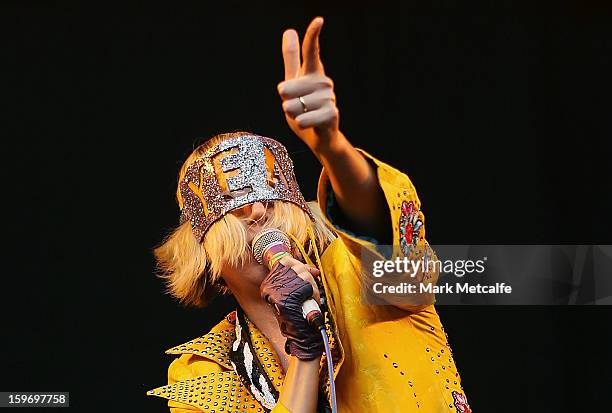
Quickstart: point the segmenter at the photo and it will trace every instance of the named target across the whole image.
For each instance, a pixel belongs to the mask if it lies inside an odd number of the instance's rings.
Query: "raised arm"
[[[375,166],[358,152],[339,129],[339,113],[333,88],[333,81],[325,75],[319,52],[319,36],[324,20],[318,16],[309,24],[301,49],[303,60],[300,64],[300,45],[297,33],[292,29],[285,31],[283,37],[282,48],[285,71],[285,80],[278,85],[278,91],[283,101],[282,105],[288,123],[293,132],[304,141],[324,167],[331,183],[336,201],[351,229],[364,235],[376,238],[380,242],[390,244],[392,239],[385,197],[378,183]]]

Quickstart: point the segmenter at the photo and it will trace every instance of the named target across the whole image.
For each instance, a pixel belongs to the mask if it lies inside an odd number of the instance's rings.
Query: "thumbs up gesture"
[[[339,134],[339,113],[333,88],[333,81],[325,75],[324,69],[319,54],[319,37],[323,23],[323,18],[317,16],[310,24],[306,32],[301,48],[297,32],[292,29],[286,30],[283,35],[282,44],[285,78],[278,86],[278,91],[282,99],[282,105],[288,125],[297,136],[304,141],[315,154],[327,149],[335,143]],[[303,61],[300,63],[300,53]]]

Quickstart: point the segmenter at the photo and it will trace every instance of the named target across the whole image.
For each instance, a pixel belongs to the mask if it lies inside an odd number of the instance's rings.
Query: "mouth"
[[[258,233],[267,228],[267,224],[269,220],[267,217],[258,221],[247,225],[247,241],[249,245],[250,245],[252,241]]]

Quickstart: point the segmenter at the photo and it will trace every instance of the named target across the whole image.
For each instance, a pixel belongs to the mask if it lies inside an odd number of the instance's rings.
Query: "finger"
[[[312,298],[314,298],[317,303],[320,303],[320,295],[316,281],[315,281],[313,276],[308,272],[300,272],[302,273],[298,273],[298,276],[304,280],[310,283],[313,291]]]
[[[305,264],[299,263],[298,264],[292,265],[291,268],[295,273],[299,275],[299,274],[304,273],[308,273],[308,269]]]
[[[298,35],[296,31],[290,28],[283,33],[282,46],[282,50],[285,74],[285,79],[292,79],[298,76],[300,68],[300,48]]]
[[[302,101],[298,98],[291,99],[283,101],[282,106],[286,114],[293,118],[294,118],[305,112],[318,110],[318,109],[335,101],[335,96],[332,89],[320,89],[308,95],[302,96]]]
[[[329,126],[336,122],[338,118],[338,111],[335,105],[329,104],[325,106],[314,111],[309,111],[305,113],[298,115],[295,119],[299,127],[303,129],[313,127],[322,127]]]
[[[304,77],[299,78],[290,80],[279,83],[277,87],[279,94],[283,100],[297,97],[302,96],[309,94],[313,92],[317,89],[317,84]]]
[[[302,47],[303,63],[304,63],[303,74],[318,72],[323,72],[323,67],[319,53],[319,37],[323,23],[323,17],[316,17],[310,24],[305,35]]]
[[[309,271],[312,276],[315,277],[319,277],[321,275],[320,270],[315,267],[309,267]]]
[[[302,76],[296,79],[292,79],[284,81],[278,84],[277,88],[280,95],[283,99],[287,99],[306,95],[320,89],[329,89],[333,90],[334,85],[332,79],[326,76],[317,74],[315,75],[311,74]]]
[[[283,99],[293,98],[306,95],[314,92],[320,89],[329,89],[333,92],[334,85],[332,79],[323,75],[314,75],[305,75],[298,78],[284,81],[278,84],[277,88],[280,95]]]

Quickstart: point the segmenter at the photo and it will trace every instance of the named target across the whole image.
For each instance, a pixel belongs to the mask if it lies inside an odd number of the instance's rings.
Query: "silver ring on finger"
[[[302,106],[303,112],[304,113],[308,112],[308,107],[307,107],[305,102],[303,96],[300,96],[298,99]]]

